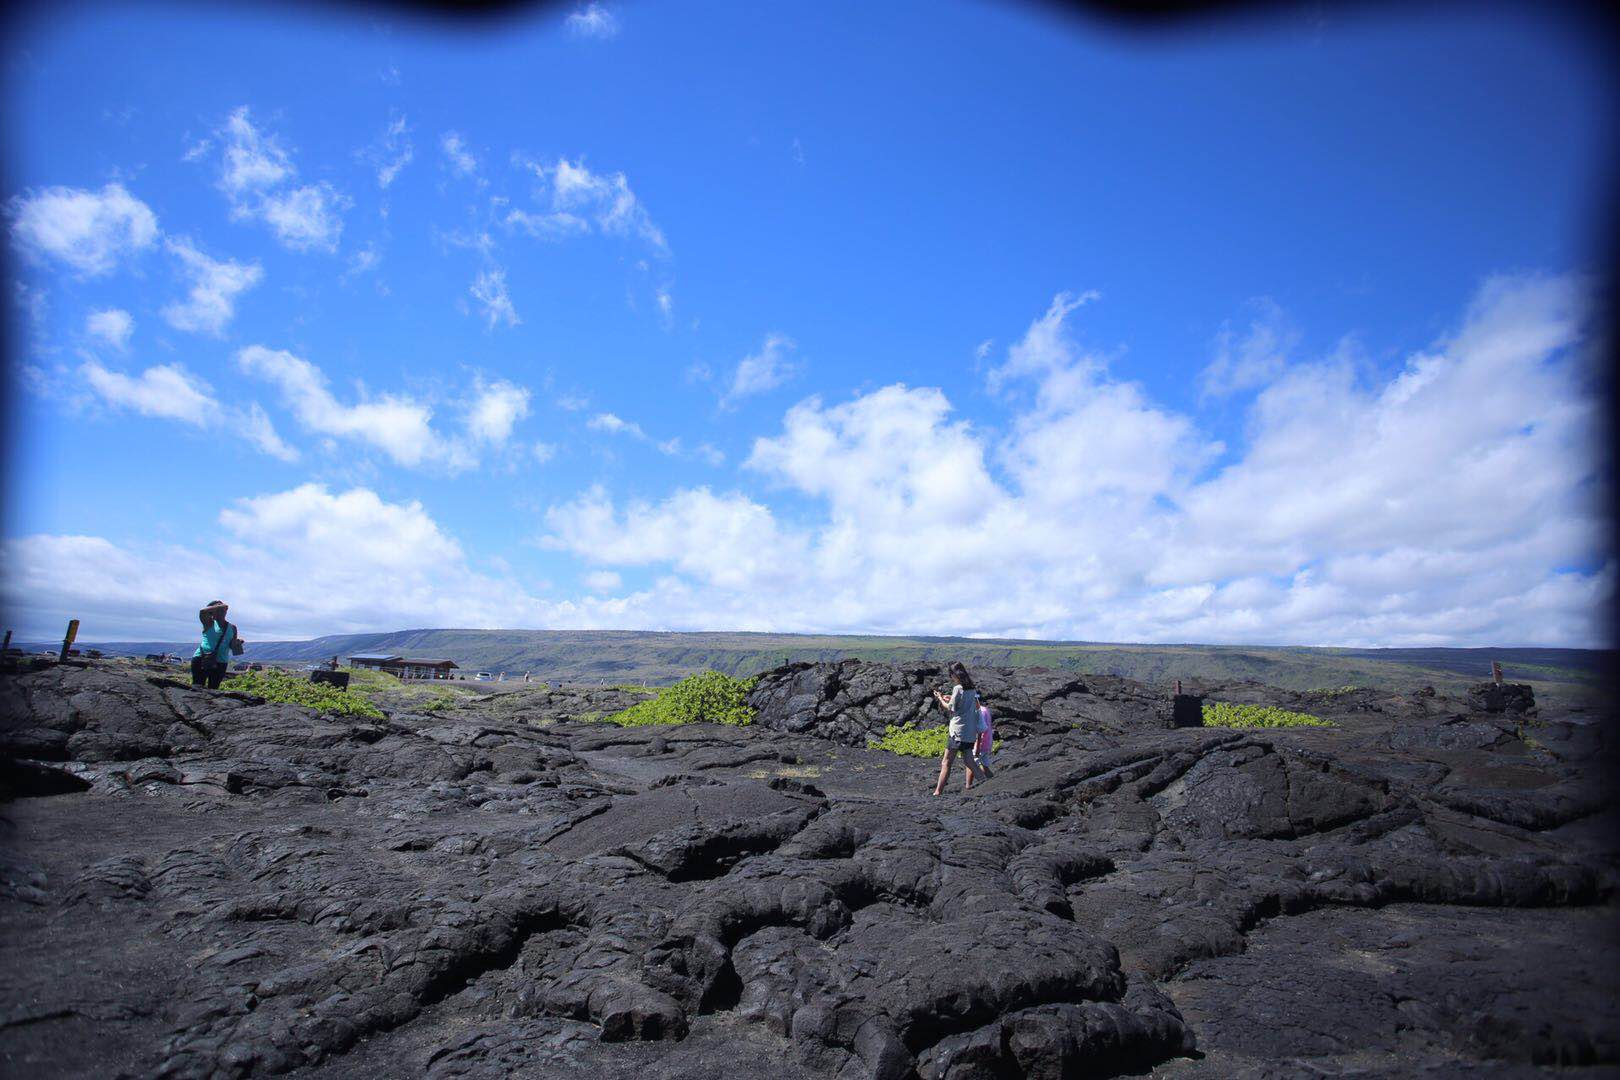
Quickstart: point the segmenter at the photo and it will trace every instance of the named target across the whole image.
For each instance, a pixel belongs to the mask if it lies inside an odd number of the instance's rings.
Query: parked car
[[[493,673],[486,671],[477,671],[474,676],[477,681],[487,681],[493,678]]]

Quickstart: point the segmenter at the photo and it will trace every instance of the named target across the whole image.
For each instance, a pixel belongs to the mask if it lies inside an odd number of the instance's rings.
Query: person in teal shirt
[[[236,638],[236,628],[226,620],[228,606],[221,600],[214,600],[198,612],[202,628],[201,642],[191,661],[192,684],[217,690],[228,669],[231,643]]]

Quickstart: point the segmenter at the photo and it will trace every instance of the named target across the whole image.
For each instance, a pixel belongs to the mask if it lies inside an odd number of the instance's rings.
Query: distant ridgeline
[[[1500,661],[1509,680],[1536,683],[1538,694],[1594,688],[1603,678],[1612,653],[1596,650],[1520,648],[1482,649],[1333,649],[1284,646],[1131,645],[948,638],[770,634],[766,633],[419,629],[396,632],[329,636],[306,641],[252,642],[251,660],[301,663],[368,652],[448,657],[465,669],[500,671],[573,682],[664,685],[706,668],[734,675],[750,675],[788,662],[854,658],[894,663],[962,661],[970,666],[1045,667],[1164,683],[1178,679],[1214,682],[1250,679],[1279,687],[1304,690],[1359,685],[1388,687],[1455,686],[1489,678],[1491,659]],[[189,655],[195,643],[132,642],[83,642],[113,656],[167,652]]]

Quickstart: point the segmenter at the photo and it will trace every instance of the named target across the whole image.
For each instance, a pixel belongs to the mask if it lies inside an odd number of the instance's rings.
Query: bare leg
[[[938,796],[942,794],[950,773],[952,754],[948,748],[942,759],[938,780],[933,795]]]
[[[970,790],[973,785],[979,778],[976,760],[970,746],[964,746],[961,751],[965,771],[964,791]]]

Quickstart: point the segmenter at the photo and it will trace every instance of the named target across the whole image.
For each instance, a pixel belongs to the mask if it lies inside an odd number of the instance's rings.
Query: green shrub
[[[949,727],[939,726],[918,729],[914,723],[908,722],[900,725],[888,725],[882,738],[869,744],[873,748],[907,756],[927,758],[940,758],[945,751]]]
[[[754,685],[755,679],[738,679],[713,671],[706,671],[689,677],[661,691],[654,697],[607,716],[607,721],[624,726],[666,725],[708,722],[742,726],[752,722],[754,713],[746,704],[746,696]]]
[[[888,725],[881,739],[868,741],[868,748],[884,750],[902,755],[926,758],[939,758],[944,754],[948,736],[948,726],[918,728],[912,721],[899,725]],[[1003,741],[994,739],[992,748],[993,752],[1000,749]]]
[[[1287,711],[1275,707],[1249,704],[1205,703],[1202,709],[1203,724],[1208,727],[1270,728],[1333,726],[1330,722],[1312,715]]]
[[[302,705],[327,713],[381,719],[385,714],[362,696],[350,694],[326,684],[317,684],[274,670],[257,672],[247,672],[230,677],[221,684],[223,689],[249,694],[274,702]]]

